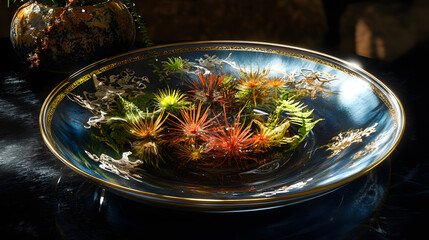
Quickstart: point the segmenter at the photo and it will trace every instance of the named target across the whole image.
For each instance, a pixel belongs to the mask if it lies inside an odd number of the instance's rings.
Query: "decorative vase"
[[[117,0],[112,0],[86,6],[53,7],[44,5],[35,1],[30,1],[19,8],[12,19],[10,31],[10,36],[14,49],[20,57],[30,62],[31,66],[47,70],[66,72],[74,71],[94,61],[129,49],[135,42],[136,30],[133,18],[125,5]]]

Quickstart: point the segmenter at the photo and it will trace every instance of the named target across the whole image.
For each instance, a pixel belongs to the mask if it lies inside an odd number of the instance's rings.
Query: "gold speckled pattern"
[[[78,64],[86,60],[92,61],[96,58],[103,57],[130,48],[134,42],[136,33],[134,22],[132,17],[125,6],[117,0],[83,7],[71,7],[61,18],[60,22],[51,30],[46,39],[47,48],[44,52],[43,60],[48,64]],[[63,7],[48,7],[36,2],[30,2],[20,7],[13,18],[11,25],[11,40],[16,51],[23,58],[27,58],[34,53],[36,47],[41,46],[47,27],[51,25],[59,16],[63,12]]]

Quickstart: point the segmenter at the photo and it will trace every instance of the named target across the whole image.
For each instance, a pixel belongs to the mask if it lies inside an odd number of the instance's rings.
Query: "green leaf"
[[[278,101],[277,106],[274,112],[270,115],[269,120],[271,125],[277,124],[279,117],[282,112],[286,112],[288,114],[288,118],[292,124],[299,126],[298,133],[299,138],[297,138],[297,141],[292,145],[296,146],[304,140],[309,133],[319,121],[324,119],[319,119],[315,121],[313,115],[313,110],[309,110],[306,105],[297,101],[293,98],[286,99],[282,99]]]
[[[146,112],[143,111],[132,102],[124,99],[121,95],[117,95],[115,99],[118,105],[118,110],[114,113],[117,115],[110,115],[111,117],[115,117],[122,118],[126,121],[131,121],[136,117],[134,116],[139,116],[142,118],[150,117],[152,115],[146,111]]]
[[[166,74],[173,73],[179,73],[184,69],[188,68],[191,66],[188,60],[187,59],[183,59],[179,56],[180,57],[168,57],[167,60],[162,62],[163,64],[163,68]]]

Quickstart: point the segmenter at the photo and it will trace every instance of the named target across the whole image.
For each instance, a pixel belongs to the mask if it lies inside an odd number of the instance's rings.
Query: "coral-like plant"
[[[166,119],[164,116],[164,111],[161,111],[155,121],[155,114],[151,114],[150,113],[151,117],[142,118],[141,116],[131,113],[131,117],[127,122],[126,120],[127,129],[131,135],[132,135],[137,139],[143,139],[152,138],[156,139],[161,137],[161,132],[164,128],[162,126]]]
[[[267,87],[273,91],[274,93],[274,99],[277,99],[278,97],[279,88],[280,89],[286,87],[287,83],[287,81],[285,78],[281,78],[276,76],[277,77],[271,77],[267,79],[265,83]]]
[[[162,132],[164,128],[162,125],[168,119],[164,117],[164,111],[161,111],[156,118],[154,113],[151,114],[151,117],[142,118],[140,115],[136,115],[131,112],[129,120],[125,121],[125,129],[134,137],[135,141],[133,141],[132,145],[135,155],[142,159],[144,161],[154,166],[158,166],[160,160],[162,160],[162,156],[160,153],[160,145],[165,141],[162,139],[163,135]]]
[[[185,164],[189,162],[194,162],[202,160],[206,157],[207,157],[207,148],[203,145],[199,145],[195,143],[191,143],[193,144],[184,144],[186,145],[179,144],[175,145],[177,153],[177,155],[180,160],[184,160]]]
[[[190,103],[187,99],[185,95],[181,93],[182,92],[178,89],[171,90],[170,88],[166,88],[168,89],[160,90],[156,95],[155,93],[154,99],[158,108],[163,109],[168,112],[173,113],[188,106]]]
[[[242,166],[242,160],[252,160],[256,161],[256,159],[250,155],[252,152],[251,147],[255,144],[252,140],[251,124],[245,125],[245,122],[241,123],[240,122],[241,111],[235,116],[233,122],[229,123],[228,115],[224,108],[223,117],[223,123],[217,120],[218,125],[219,125],[213,135],[207,135],[203,137],[207,142],[208,153],[213,157],[216,162],[212,163],[216,166],[224,166],[225,162],[229,166],[231,166],[233,160],[238,167]]]
[[[226,76],[221,73],[217,74],[211,73],[206,76],[200,70],[197,81],[189,77],[185,83],[188,85],[191,90],[189,91],[195,99],[205,103],[222,102],[223,97],[222,90],[223,85],[222,84]]]
[[[181,92],[178,87],[173,88],[169,86],[154,93],[143,93],[141,88],[115,92],[115,97],[105,98],[101,96],[92,101],[74,96],[70,98],[96,114],[102,114],[94,119],[97,123],[90,125],[99,129],[98,139],[114,149],[117,155],[119,147],[131,149],[133,155],[146,164],[157,167],[161,164],[174,164],[174,166],[184,166],[188,165],[230,169],[231,168],[243,169],[250,165],[257,165],[275,158],[282,158],[288,152],[297,148],[321,119],[315,120],[312,111],[300,100],[304,97],[311,98],[331,94],[327,84],[335,78],[326,74],[303,70],[298,72],[269,77],[270,72],[267,68],[247,71],[243,68],[235,66],[231,60],[223,61],[219,58],[206,57],[212,61],[198,61],[205,64],[201,66],[186,59],[175,57],[163,63],[164,75],[172,77],[167,83],[180,82],[175,86],[180,86],[186,94]],[[223,63],[232,65],[239,73],[229,74],[221,68]],[[95,93],[86,96],[97,96]],[[150,107],[155,111],[149,112]],[[206,65],[210,64],[211,70]]]
[[[205,135],[209,133],[209,129],[212,124],[212,119],[208,119],[209,113],[209,109],[208,107],[201,116],[202,103],[200,102],[197,108],[195,105],[188,109],[182,109],[180,112],[181,117],[178,117],[173,114],[171,115],[175,120],[171,122],[172,127],[170,128],[171,132],[172,139],[170,141],[174,143],[183,142],[195,143],[199,140]]]
[[[240,67],[239,70],[239,75],[238,88],[237,97],[241,99],[249,100],[253,100],[254,106],[257,107],[257,100],[263,101],[268,96],[267,87],[265,84],[266,78],[269,73],[269,71],[265,69],[261,71],[259,68],[254,72],[251,66],[249,73]]]

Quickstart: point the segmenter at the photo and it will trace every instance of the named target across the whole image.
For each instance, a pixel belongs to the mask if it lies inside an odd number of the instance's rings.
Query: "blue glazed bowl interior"
[[[75,73],[53,90],[43,106],[40,117],[42,134],[47,145],[58,158],[74,170],[96,182],[125,196],[163,206],[175,206],[193,209],[212,210],[247,210],[279,206],[313,198],[343,185],[371,170],[388,156],[398,144],[404,130],[404,114],[401,104],[394,94],[380,81],[365,71],[346,62],[324,54],[289,46],[261,43],[233,42],[217,41],[176,44],[138,50],[95,63]],[[96,91],[94,76],[99,79],[128,73],[149,79],[146,91],[155,91],[159,87],[151,79],[157,79],[150,62],[154,55],[159,65],[170,57],[180,57],[195,62],[199,60],[218,59],[229,62],[222,65],[223,71],[233,73],[237,72],[237,66],[260,67],[273,69],[273,74],[309,71],[335,77],[335,80],[323,86],[333,94],[313,99],[309,96],[301,100],[313,111],[314,119],[325,119],[316,125],[298,148],[287,156],[244,171],[227,173],[222,176],[225,180],[220,181],[216,174],[209,171],[202,174],[191,169],[179,170],[163,167],[156,171],[141,168],[136,171],[104,165],[90,157],[90,154],[111,156],[115,159],[120,158],[105,143],[94,141],[91,137],[91,130],[84,126],[93,114],[72,100],[72,96],[81,96]],[[179,82],[171,82],[178,86]]]

